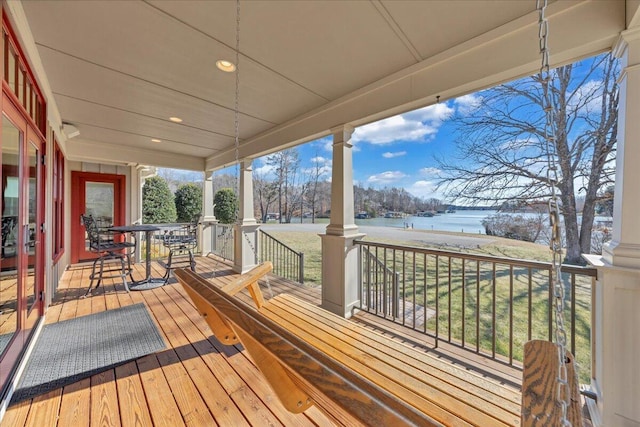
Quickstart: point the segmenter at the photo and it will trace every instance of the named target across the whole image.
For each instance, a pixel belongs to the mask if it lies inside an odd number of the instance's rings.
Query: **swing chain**
[[[240,75],[239,71],[240,43],[240,0],[236,0],[236,34],[235,57],[236,70],[235,75],[235,93],[234,116],[234,156],[236,164],[236,194],[240,195],[240,182],[239,177],[241,172],[240,168],[239,153],[239,99]],[[243,233],[241,229],[238,231],[243,234],[245,239],[250,248],[256,257],[258,264],[261,263],[260,255],[248,235]],[[239,225],[240,221],[238,207],[236,207],[235,214],[235,222]],[[273,293],[268,276],[266,278],[266,284],[271,294],[273,298]]]
[[[561,420],[562,426],[572,426],[567,416],[570,394],[566,361],[567,336],[564,321],[565,292],[561,276],[562,250],[562,233],[560,219],[559,197],[557,193],[558,176],[556,160],[556,138],[554,124],[554,111],[551,92],[549,88],[551,81],[548,44],[549,26],[545,13],[547,5],[547,0],[536,0],[536,7],[539,12],[539,44],[542,61],[540,71],[543,93],[543,108],[546,116],[544,132],[547,152],[547,181],[551,191],[549,203],[549,210],[551,231],[550,248],[553,253],[551,274],[554,293],[555,325],[555,336],[558,349],[558,370],[556,398],[561,407]]]
[[[234,156],[236,163],[236,194],[239,194],[239,180],[238,182],[239,170],[239,92],[240,82],[239,61],[240,39],[240,0],[236,0],[236,29],[235,60],[236,71],[235,74],[235,81],[234,126]],[[238,219],[238,212],[236,208],[236,222]]]

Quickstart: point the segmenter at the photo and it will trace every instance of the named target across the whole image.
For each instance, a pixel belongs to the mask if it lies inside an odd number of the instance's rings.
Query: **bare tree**
[[[285,223],[291,223],[292,218],[298,209],[300,209],[300,217],[302,217],[303,213],[302,205],[306,188],[306,184],[298,168],[299,162],[299,161],[290,166],[287,176],[285,188],[285,198],[284,202],[285,210]]]
[[[267,157],[266,163],[273,167],[276,177],[276,183],[278,191],[278,199],[279,223],[283,221],[283,207],[286,220],[286,222],[290,222],[291,214],[292,216],[293,206],[298,206],[295,202],[291,204],[289,199],[291,195],[289,190],[294,189],[298,179],[298,170],[300,162],[298,152],[296,148],[292,148],[277,152]]]
[[[453,158],[439,158],[439,168],[443,171],[438,182],[450,198],[477,202],[513,200],[528,200],[548,197],[548,169],[541,76],[537,75],[483,91],[478,97],[476,108],[459,111],[455,120],[460,136],[456,142],[457,155]],[[616,80],[619,62],[610,55],[602,55],[580,63],[563,66],[553,71],[550,86],[550,95],[556,111],[553,124],[556,136],[555,148],[558,180],[557,189],[560,196],[566,234],[566,262],[581,263],[581,253],[590,253],[595,208],[600,190],[612,182],[616,141],[618,90]],[[582,221],[578,221],[576,201],[578,191],[584,198]]]
[[[316,155],[312,160],[312,166],[309,171],[309,178],[307,184],[307,189],[306,194],[308,205],[311,210],[311,215],[312,223],[315,223],[316,211],[316,205],[318,201],[318,188],[320,181],[324,179],[326,171],[325,168],[325,159],[319,156],[318,151],[316,151]]]
[[[237,192],[238,182],[238,177],[236,173],[231,172],[227,173],[215,173],[212,178],[213,182],[213,187],[216,191],[222,188],[231,188]]]
[[[253,173],[254,195],[254,199],[260,212],[260,218],[263,223],[267,222],[267,218],[271,205],[276,202],[278,195],[278,189],[276,183],[268,180],[265,175],[256,171]]]

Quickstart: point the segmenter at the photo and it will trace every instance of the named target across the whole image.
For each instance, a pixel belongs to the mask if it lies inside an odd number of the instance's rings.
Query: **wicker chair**
[[[89,250],[99,256],[93,262],[90,278],[90,284],[85,296],[89,295],[93,288],[93,283],[97,280],[95,287],[97,289],[104,278],[121,278],[126,291],[129,292],[126,276],[129,275],[132,280],[131,253],[137,243],[127,241],[124,233],[113,232],[108,230],[109,224],[102,219],[95,219],[90,215],[82,215],[82,221],[85,227],[89,244]]]

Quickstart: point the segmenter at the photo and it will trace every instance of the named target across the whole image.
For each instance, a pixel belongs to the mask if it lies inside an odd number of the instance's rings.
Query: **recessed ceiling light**
[[[156,143],[163,142],[159,139],[154,138],[152,139],[151,140],[151,141]]]
[[[176,123],[180,123],[184,120],[178,117],[170,117],[169,120]]]
[[[217,60],[216,63],[217,68],[225,72],[234,72],[236,69],[236,65],[233,63],[229,61],[225,60]]]

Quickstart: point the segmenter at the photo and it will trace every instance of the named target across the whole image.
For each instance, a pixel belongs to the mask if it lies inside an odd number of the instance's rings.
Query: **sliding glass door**
[[[5,98],[2,107],[2,129],[0,142],[2,194],[0,208],[2,215],[2,245],[0,249],[0,385],[4,385],[32,330],[43,313],[44,268],[43,264],[44,218],[44,198],[43,185],[44,167],[42,163],[44,144],[41,135],[10,101]]]

